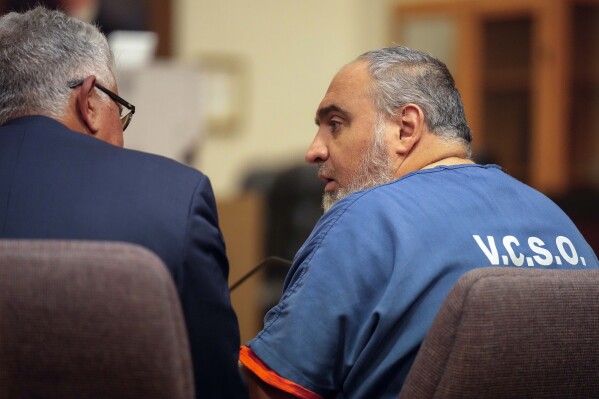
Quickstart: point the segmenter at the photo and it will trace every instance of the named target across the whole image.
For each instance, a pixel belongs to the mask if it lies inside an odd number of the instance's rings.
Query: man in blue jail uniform
[[[250,397],[293,398],[396,398],[422,341],[440,305],[456,281],[470,269],[487,266],[578,270],[599,268],[596,255],[568,217],[547,197],[503,172],[499,166],[475,164],[470,158],[471,133],[465,118],[461,99],[446,65],[427,54],[398,46],[367,52],[341,70],[332,81],[316,112],[317,133],[305,156],[308,162],[318,165],[319,176],[326,184],[323,202],[325,213],[293,260],[281,300],[265,317],[263,330],[241,350],[240,361],[250,384]]]

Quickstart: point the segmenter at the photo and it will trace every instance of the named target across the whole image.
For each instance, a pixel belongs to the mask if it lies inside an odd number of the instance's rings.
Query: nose
[[[309,147],[305,156],[305,160],[307,163],[314,164],[325,162],[328,159],[329,155],[328,149],[325,142],[321,138],[320,134],[317,133],[313,141]]]

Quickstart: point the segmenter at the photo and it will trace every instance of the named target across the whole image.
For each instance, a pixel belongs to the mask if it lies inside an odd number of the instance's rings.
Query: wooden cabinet
[[[98,23],[102,24],[102,19],[110,24],[114,29],[136,30],[143,26],[142,30],[150,30],[156,32],[159,38],[157,48],[157,56],[165,58],[170,57],[172,53],[172,19],[173,11],[172,0],[151,0],[103,1],[99,0],[99,18]],[[66,0],[0,0],[0,14],[16,9],[20,12],[25,11],[37,5],[43,5],[50,8],[63,7],[68,4],[77,2]],[[130,24],[134,25],[133,29]]]
[[[400,5],[395,10],[392,33],[392,41],[430,52],[445,61],[454,75],[463,98],[469,122],[474,132],[474,153],[476,157],[500,164],[513,176],[552,196],[562,196],[574,190],[599,191],[599,0],[466,0],[449,2],[421,2],[411,5]],[[442,32],[432,38],[418,32]]]
[[[264,258],[264,199],[259,195],[246,193],[238,197],[218,201],[218,207],[219,221],[226,245],[227,255],[229,262],[229,286],[233,284],[245,275]],[[237,316],[239,325],[241,344],[245,343],[256,335],[262,328],[262,320],[265,314],[262,306],[264,286],[263,272],[251,277],[231,293],[231,302]]]

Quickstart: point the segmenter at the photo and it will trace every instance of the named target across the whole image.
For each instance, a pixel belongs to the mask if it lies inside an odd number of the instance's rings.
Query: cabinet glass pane
[[[526,181],[528,176],[528,164],[530,140],[530,109],[529,105],[530,101],[529,92],[525,90],[519,91],[493,92],[485,93],[484,121],[485,137],[485,151],[477,158],[477,162],[484,162],[495,163],[503,167],[506,172],[522,181]]]
[[[510,175],[527,182],[529,175],[530,135],[531,119],[531,91],[530,87],[532,28],[532,18],[524,16],[516,18],[494,19],[485,20],[483,24],[483,67],[482,76],[484,84],[483,128],[485,137],[485,147],[479,157],[502,166]]]
[[[572,129],[569,133],[571,137],[571,145],[572,185],[573,189],[582,188],[599,188],[599,4],[579,4],[574,7],[573,14],[574,19],[573,24],[572,103]]]
[[[431,54],[445,63],[450,71],[455,74],[456,62],[456,50],[457,36],[456,25],[454,19],[450,17],[442,15],[412,17],[403,23],[401,36],[402,40],[402,44],[411,48],[426,52]]]

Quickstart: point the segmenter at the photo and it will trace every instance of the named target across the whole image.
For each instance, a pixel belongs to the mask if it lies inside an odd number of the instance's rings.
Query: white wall
[[[368,49],[388,45],[386,41],[388,6],[393,0],[175,0],[175,55],[180,60],[193,62],[206,53],[228,54],[242,57],[247,67],[248,96],[246,103],[246,124],[232,135],[214,135],[204,138],[196,166],[211,178],[216,195],[221,198],[236,194],[241,177],[254,166],[285,165],[295,162],[303,162],[303,156],[315,132],[314,113],[332,77],[340,67]]]

